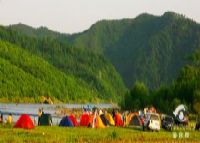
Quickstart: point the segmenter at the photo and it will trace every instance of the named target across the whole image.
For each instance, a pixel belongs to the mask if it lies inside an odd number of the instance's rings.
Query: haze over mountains
[[[91,26],[91,28],[83,32],[70,35],[52,31],[44,27],[36,29],[26,25],[21,24],[4,27],[0,26],[0,37],[1,41],[0,46],[1,50],[0,61],[5,67],[1,66],[1,88],[0,92],[1,97],[7,96],[13,93],[13,96],[29,96],[35,98],[42,95],[49,95],[60,101],[115,101],[121,100],[126,92],[126,87],[130,88],[137,81],[144,82],[148,87],[153,88],[159,87],[163,84],[168,84],[175,80],[180,69],[188,63],[187,57],[200,48],[200,25],[193,21],[179,14],[171,12],[167,12],[161,16],[155,16],[148,14],[142,14],[133,19],[111,20],[102,20]],[[7,78],[5,73],[13,73],[13,78]],[[22,88],[32,83],[32,88]],[[11,72],[11,68],[17,72]],[[18,83],[18,87],[14,86]],[[20,53],[16,55],[13,53]]]

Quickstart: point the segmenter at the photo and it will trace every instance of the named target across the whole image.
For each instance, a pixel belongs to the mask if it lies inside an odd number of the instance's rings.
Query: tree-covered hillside
[[[83,81],[78,79],[71,75],[67,75],[57,69],[41,58],[37,57],[14,45],[4,41],[0,41],[0,71],[1,77],[0,75],[1,80],[0,85],[0,97],[12,101],[16,101],[22,99],[22,101],[26,101],[22,98],[24,98],[29,101],[40,101],[41,96],[49,96],[61,101],[71,101],[78,100],[82,101],[93,100],[98,100],[98,98],[95,99],[94,97],[100,97],[98,92],[90,87]]]
[[[17,88],[16,93],[6,89],[1,91],[1,97],[12,97],[10,91],[16,96],[27,96],[32,95],[35,101],[40,95],[47,94],[61,101],[72,101],[76,102],[89,101],[97,101],[101,100],[119,102],[127,91],[121,77],[122,77],[128,87],[133,86],[124,103],[130,103],[138,108],[146,105],[145,104],[157,105],[164,110],[163,103],[168,104],[172,102],[171,107],[176,105],[176,103],[185,102],[192,108],[193,104],[196,103],[196,98],[189,100],[189,96],[195,96],[197,90],[183,89],[185,81],[189,80],[184,77],[185,73],[189,73],[187,77],[197,78],[194,67],[190,74],[190,63],[189,56],[200,49],[200,25],[190,19],[178,14],[171,12],[167,12],[161,16],[155,16],[147,14],[142,14],[133,19],[111,20],[102,20],[91,26],[91,28],[81,33],[71,35],[58,33],[42,27],[36,29],[22,24],[12,25],[6,27],[0,26],[0,32],[1,48],[5,45],[10,48],[8,53],[1,51],[1,57],[2,70],[5,69],[9,72],[11,69],[15,69],[17,74],[12,76],[20,75],[24,75],[22,85],[28,84],[29,81],[35,82],[40,79],[39,85],[44,83],[44,86],[33,85],[33,94],[28,94],[29,90],[21,90],[21,87],[14,86],[18,79],[14,79],[6,83],[6,76],[2,76],[2,87],[9,87],[12,82],[12,88]],[[12,53],[15,50],[20,51],[30,63],[22,62],[20,58]],[[40,59],[41,66],[40,70],[32,65],[38,63],[36,59]],[[181,96],[182,92],[186,92],[188,90],[188,96]],[[3,65],[10,65],[2,69]],[[134,95],[131,99],[129,95]],[[12,65],[17,68],[11,68]],[[27,69],[33,69],[28,72]],[[57,83],[55,87],[54,82]],[[24,80],[29,78],[30,80]]]
[[[33,94],[27,92],[33,92],[34,94],[33,98],[36,99],[36,97],[46,94],[59,100],[62,101],[86,102],[95,101],[119,102],[122,98],[126,90],[122,80],[119,75],[115,70],[111,63],[102,56],[94,53],[88,50],[75,48],[66,41],[63,40],[59,37],[46,34],[39,36],[25,33],[15,29],[16,28],[10,27],[0,27],[0,39],[4,41],[8,44],[10,48],[6,56],[4,52],[1,58],[4,63],[9,59],[5,59],[5,57],[10,57],[12,61],[15,61],[15,64],[19,65],[18,69],[25,67],[26,71],[28,70],[32,71],[31,67],[40,63],[42,64],[35,68],[33,73],[36,74],[30,76],[40,76],[42,82],[46,82],[44,87],[36,84],[38,82],[33,82],[35,87],[31,91],[27,89],[25,93],[20,92],[22,87],[13,87],[17,88],[19,96],[28,96]],[[17,48],[21,53],[25,53],[30,54],[25,56],[29,62],[29,66],[23,65],[27,63],[20,64],[21,60],[20,54],[15,59],[14,53],[16,53],[11,51]],[[1,97],[11,96],[11,91],[15,96],[14,90],[4,89],[8,91],[6,91],[1,94]],[[55,71],[50,72],[45,66],[44,61],[49,64]],[[34,58],[30,58],[31,55],[40,58],[42,62],[35,62]],[[64,75],[67,81],[68,77],[71,82],[65,83],[65,79],[61,80]],[[12,82],[12,85],[15,85],[16,81],[14,78]],[[27,77],[23,77],[27,83],[28,80]],[[6,80],[6,76],[3,76],[3,81]],[[6,81],[3,86],[8,86]],[[18,78],[16,73],[13,77]],[[3,51],[3,46],[0,46],[0,48]],[[41,88],[41,91],[40,91],[36,88]],[[53,84],[56,79],[56,84]],[[17,73],[20,71],[16,71]]]
[[[76,34],[72,35],[73,42],[77,47],[82,48],[89,49],[95,52],[99,53],[103,53],[113,64],[121,75],[125,82],[128,87],[130,87],[137,81],[141,81],[148,85],[149,87],[153,88],[158,87],[163,84],[169,83],[176,78],[178,71],[186,64],[186,60],[187,55],[191,54],[196,48],[200,47],[200,25],[190,19],[188,19],[181,15],[174,13],[170,12],[166,12],[163,16],[155,16],[147,14],[142,14],[134,19],[110,20],[106,20],[100,21],[95,24],[91,26],[91,28],[81,33]]]

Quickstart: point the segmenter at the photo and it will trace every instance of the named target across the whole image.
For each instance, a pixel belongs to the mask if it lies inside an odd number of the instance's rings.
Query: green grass
[[[103,129],[95,129],[79,127],[75,128],[71,128],[54,126],[52,127],[37,127],[34,129],[30,130],[11,128],[13,127],[0,127],[0,142],[3,143],[66,143],[76,142],[85,143],[91,143],[95,142],[106,143],[124,143],[139,142],[137,143],[146,142],[196,142],[200,142],[200,133],[196,131],[186,131],[189,132],[189,138],[175,139],[173,139],[173,132],[167,132],[162,130],[159,132],[154,132],[146,131],[144,132],[138,129],[131,128],[127,128],[111,127]],[[175,131],[178,133],[181,131]],[[180,132],[184,133],[184,131]]]

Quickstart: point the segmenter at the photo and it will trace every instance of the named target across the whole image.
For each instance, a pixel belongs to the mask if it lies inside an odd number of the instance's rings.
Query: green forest
[[[30,99],[30,102],[38,102],[41,96],[49,96],[59,102],[105,102],[103,101],[116,103],[121,100],[126,90],[126,88],[120,76],[110,62],[100,54],[96,54],[88,50],[80,49],[74,47],[67,42],[62,40],[62,36],[52,36],[49,31],[45,34],[45,29],[41,31],[44,35],[40,34],[35,36],[27,34],[23,34],[23,32],[18,31],[11,27],[2,27],[0,29],[0,38],[1,40],[0,45],[1,53],[0,57],[2,62],[1,71],[1,87],[0,96],[3,101],[13,101],[18,100],[19,103]]]
[[[113,64],[124,80],[127,87],[131,88],[136,81],[140,81],[145,83],[149,88],[154,89],[163,84],[169,84],[176,78],[179,71],[188,63],[187,58],[188,55],[192,54],[194,50],[200,48],[200,25],[192,20],[187,18],[182,15],[171,12],[167,12],[160,16],[155,16],[148,14],[142,14],[137,17],[133,19],[111,20],[102,20],[91,26],[91,28],[81,33],[75,34],[72,37],[72,41],[77,47],[82,48],[87,48],[97,53],[101,53],[107,57]]]
[[[167,12],[160,16],[156,16],[145,13],[140,15],[133,19],[109,20],[102,20],[92,25],[89,29],[79,33],[71,34],[60,33],[50,30],[46,27],[34,28],[23,24],[19,24],[7,26],[0,26],[0,100],[3,102],[40,102],[40,96],[49,96],[56,102],[71,102],[78,103],[93,102],[97,103],[101,102],[118,103],[123,109],[137,110],[149,106],[154,106],[161,111],[170,112],[179,104],[186,104],[191,111],[199,113],[200,105],[200,25],[191,19],[179,14],[172,12]]]
[[[123,106],[126,109],[133,110],[133,109],[137,111],[139,109],[151,106],[157,107],[158,111],[167,113],[171,114],[174,109],[180,104],[185,104],[191,112],[200,114],[200,51],[195,51],[189,58],[190,64],[187,65],[182,68],[178,74],[178,77],[169,85],[163,85],[158,88],[153,90],[148,88],[143,82],[141,82],[137,81],[127,94],[126,94]]]

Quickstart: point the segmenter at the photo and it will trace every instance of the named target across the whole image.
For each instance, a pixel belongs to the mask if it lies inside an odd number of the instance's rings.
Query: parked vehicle
[[[174,120],[175,124],[179,126],[180,125],[187,126],[188,124],[188,119],[187,115],[188,109],[185,105],[182,104],[178,106],[173,113],[175,117],[174,116]]]
[[[198,122],[197,124],[196,122],[195,130],[196,130],[200,131],[200,122]]]
[[[170,130],[170,132],[173,128],[174,124],[174,120],[172,116],[168,116],[168,115],[164,117],[162,121],[162,128],[167,129],[165,130]]]
[[[160,129],[161,123],[160,119],[159,114],[153,113],[147,113],[145,116],[143,126],[143,131],[146,129],[154,131],[155,129],[155,131],[159,131]]]
[[[200,131],[200,115],[198,115],[196,122],[195,130],[196,130]]]

